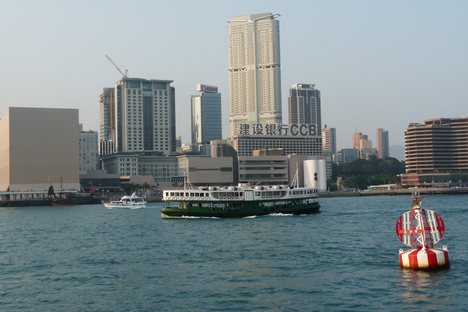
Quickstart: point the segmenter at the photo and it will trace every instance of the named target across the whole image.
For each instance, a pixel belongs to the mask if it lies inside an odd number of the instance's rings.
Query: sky
[[[216,85],[222,95],[223,137],[229,137],[227,50],[227,20],[236,16],[267,12],[279,13],[280,29],[283,121],[287,123],[287,101],[289,88],[296,83],[312,83],[321,91],[322,125],[336,128],[338,148],[352,147],[352,132],[358,131],[368,135],[374,141],[376,128],[383,128],[389,131],[390,145],[404,145],[404,131],[409,123],[419,123],[431,118],[468,116],[468,1],[395,0],[391,1],[359,0],[325,0],[321,1],[307,0],[224,0],[172,1],[48,0],[0,0],[0,117],[9,106],[77,108],[85,130],[99,130],[99,97],[104,87],[112,87],[122,76],[106,58],[106,54],[127,71],[129,77],[172,80],[176,91],[176,132],[186,144],[190,139],[190,96],[195,94],[196,83]]]

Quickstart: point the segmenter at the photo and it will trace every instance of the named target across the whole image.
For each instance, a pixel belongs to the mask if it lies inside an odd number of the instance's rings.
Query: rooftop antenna
[[[105,55],[105,56],[117,70],[121,73],[123,78],[126,79],[127,77],[128,70],[126,69],[122,70],[108,55]]]

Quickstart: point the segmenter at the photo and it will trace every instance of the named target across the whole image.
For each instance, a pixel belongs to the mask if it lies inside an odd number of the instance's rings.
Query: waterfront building
[[[51,185],[55,191],[80,191],[79,174],[79,117],[78,109],[44,108],[16,107],[9,107],[0,120],[0,191],[47,191]]]
[[[401,176],[401,184],[406,187],[415,186],[468,186],[468,117],[459,117],[457,118],[440,118],[427,120],[422,123],[413,123],[409,125],[405,131],[405,141],[406,173]]]
[[[210,143],[210,155],[212,158],[223,157],[228,157],[232,158],[233,168],[233,185],[237,185],[238,183],[239,172],[238,171],[238,156],[237,152],[231,145],[229,140],[212,140]]]
[[[101,116],[101,130],[100,141],[114,141],[116,152],[128,152],[159,151],[167,155],[175,151],[175,89],[171,86],[172,80],[150,80],[124,77],[116,83],[114,88],[105,88],[100,98]]]
[[[236,150],[239,156],[252,156],[253,150],[268,148],[282,148],[287,155],[294,154],[316,156],[322,156],[322,144],[320,136],[281,136],[277,135],[267,136],[257,136],[253,135],[251,136],[235,136],[232,141],[232,145]]]
[[[229,101],[230,133],[232,138],[241,124],[278,124],[282,122],[281,94],[281,74],[279,22],[276,18],[278,14],[262,13],[236,17],[228,21],[228,64],[229,86]]]
[[[336,128],[330,128],[325,125],[325,126],[322,130],[322,148],[324,153],[329,152],[328,154],[332,155],[332,156],[336,154]]]
[[[95,131],[83,131],[81,123],[80,125],[79,142],[79,161],[80,174],[85,174],[89,171],[93,171],[98,169],[99,160],[98,147],[98,133]]]
[[[269,185],[284,185],[288,184],[289,177],[288,174],[288,157],[285,155],[271,155],[258,153],[256,156],[239,156],[239,183],[246,183],[254,185],[258,184]]]
[[[389,135],[388,131],[381,128],[376,129],[376,143],[377,157],[381,159],[388,158],[389,156]]]
[[[289,124],[313,124],[317,125],[318,129],[321,129],[321,110],[320,91],[316,89],[314,84],[295,84],[290,88],[288,102],[289,114],[289,118],[288,120]]]
[[[208,143],[212,140],[217,140],[222,139],[222,129],[221,106],[221,95],[218,91],[218,87],[199,84],[197,86],[197,91],[201,93],[198,95],[192,95],[191,100],[191,110],[192,144]]]
[[[187,178],[190,183],[194,186],[206,186],[233,185],[237,177],[234,177],[234,159],[231,157],[218,157],[214,158],[194,155],[182,155],[177,157],[178,165],[178,170],[179,184],[183,183],[184,178]]]
[[[275,124],[240,124],[240,129],[231,139],[231,144],[236,150],[239,156],[251,156],[253,150],[269,148],[283,148],[286,154],[296,154],[318,156],[322,156],[322,142],[320,129],[314,124],[295,124],[291,125]]]
[[[112,174],[117,174],[121,176],[152,176],[157,183],[167,182],[171,182],[172,177],[177,176],[178,173],[177,168],[177,158],[173,155],[165,155],[160,152],[141,152],[137,153],[118,153],[103,157],[102,162],[103,169]]]

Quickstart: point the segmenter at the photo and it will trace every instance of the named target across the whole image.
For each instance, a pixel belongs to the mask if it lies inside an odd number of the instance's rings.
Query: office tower
[[[115,130],[114,111],[114,88],[104,88],[103,92],[100,96],[100,128],[99,139],[101,142],[108,141],[114,141],[113,134]]]
[[[357,131],[353,133],[352,140],[352,148],[356,149],[360,149],[360,143],[362,135],[362,133]]]
[[[313,124],[317,125],[317,129],[321,129],[321,114],[320,91],[315,89],[315,85],[311,84],[294,84],[289,91],[288,105],[289,109],[289,124]]]
[[[279,22],[276,18],[279,14],[263,13],[232,18],[228,23],[228,63],[229,85],[229,108],[231,137],[239,133],[239,124],[277,124],[282,122],[281,99],[280,47]]]
[[[95,131],[83,131],[81,123],[80,125],[79,142],[79,164],[80,174],[85,174],[90,171],[94,171],[97,169],[99,161],[98,150],[98,133]]]
[[[363,134],[360,132],[354,132],[353,135],[352,141],[353,145],[353,148],[358,149],[365,149],[372,148],[372,140],[371,142],[368,138],[368,135]]]
[[[388,131],[381,128],[376,129],[376,141],[377,157],[381,159],[390,157],[389,156],[389,138]]]
[[[208,143],[212,140],[218,140],[222,139],[221,102],[221,96],[216,86],[211,86],[198,84],[196,90],[202,94],[191,96],[191,114],[192,122],[191,120],[192,134],[192,144]]]
[[[114,141],[115,151],[120,152],[157,151],[167,154],[175,151],[175,88],[170,86],[171,80],[150,80],[124,77],[116,83],[115,88],[105,88],[100,100],[101,108],[101,141]]]
[[[336,129],[334,128],[328,128],[326,124],[325,126],[322,130],[322,148],[324,153],[327,152],[331,155],[337,154],[336,153]]]

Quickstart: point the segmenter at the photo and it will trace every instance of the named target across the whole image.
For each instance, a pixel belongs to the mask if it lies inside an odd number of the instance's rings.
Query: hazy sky
[[[86,130],[99,130],[99,110],[98,99],[103,87],[112,86],[121,76],[105,57],[106,53],[128,70],[130,77],[173,80],[176,93],[177,134],[182,135],[184,144],[190,140],[190,95],[195,93],[195,85],[200,82],[219,86],[223,101],[223,136],[228,137],[227,20],[235,16],[265,12],[280,13],[283,119],[287,123],[287,100],[289,87],[298,82],[315,84],[322,94],[322,123],[337,129],[338,147],[350,147],[352,133],[357,129],[375,140],[375,129],[381,127],[389,130],[390,145],[403,145],[404,130],[409,123],[435,117],[455,117],[468,115],[468,1],[376,1],[240,0],[100,1],[0,0],[0,115],[4,114],[8,106],[55,107],[80,108],[80,120]]]

